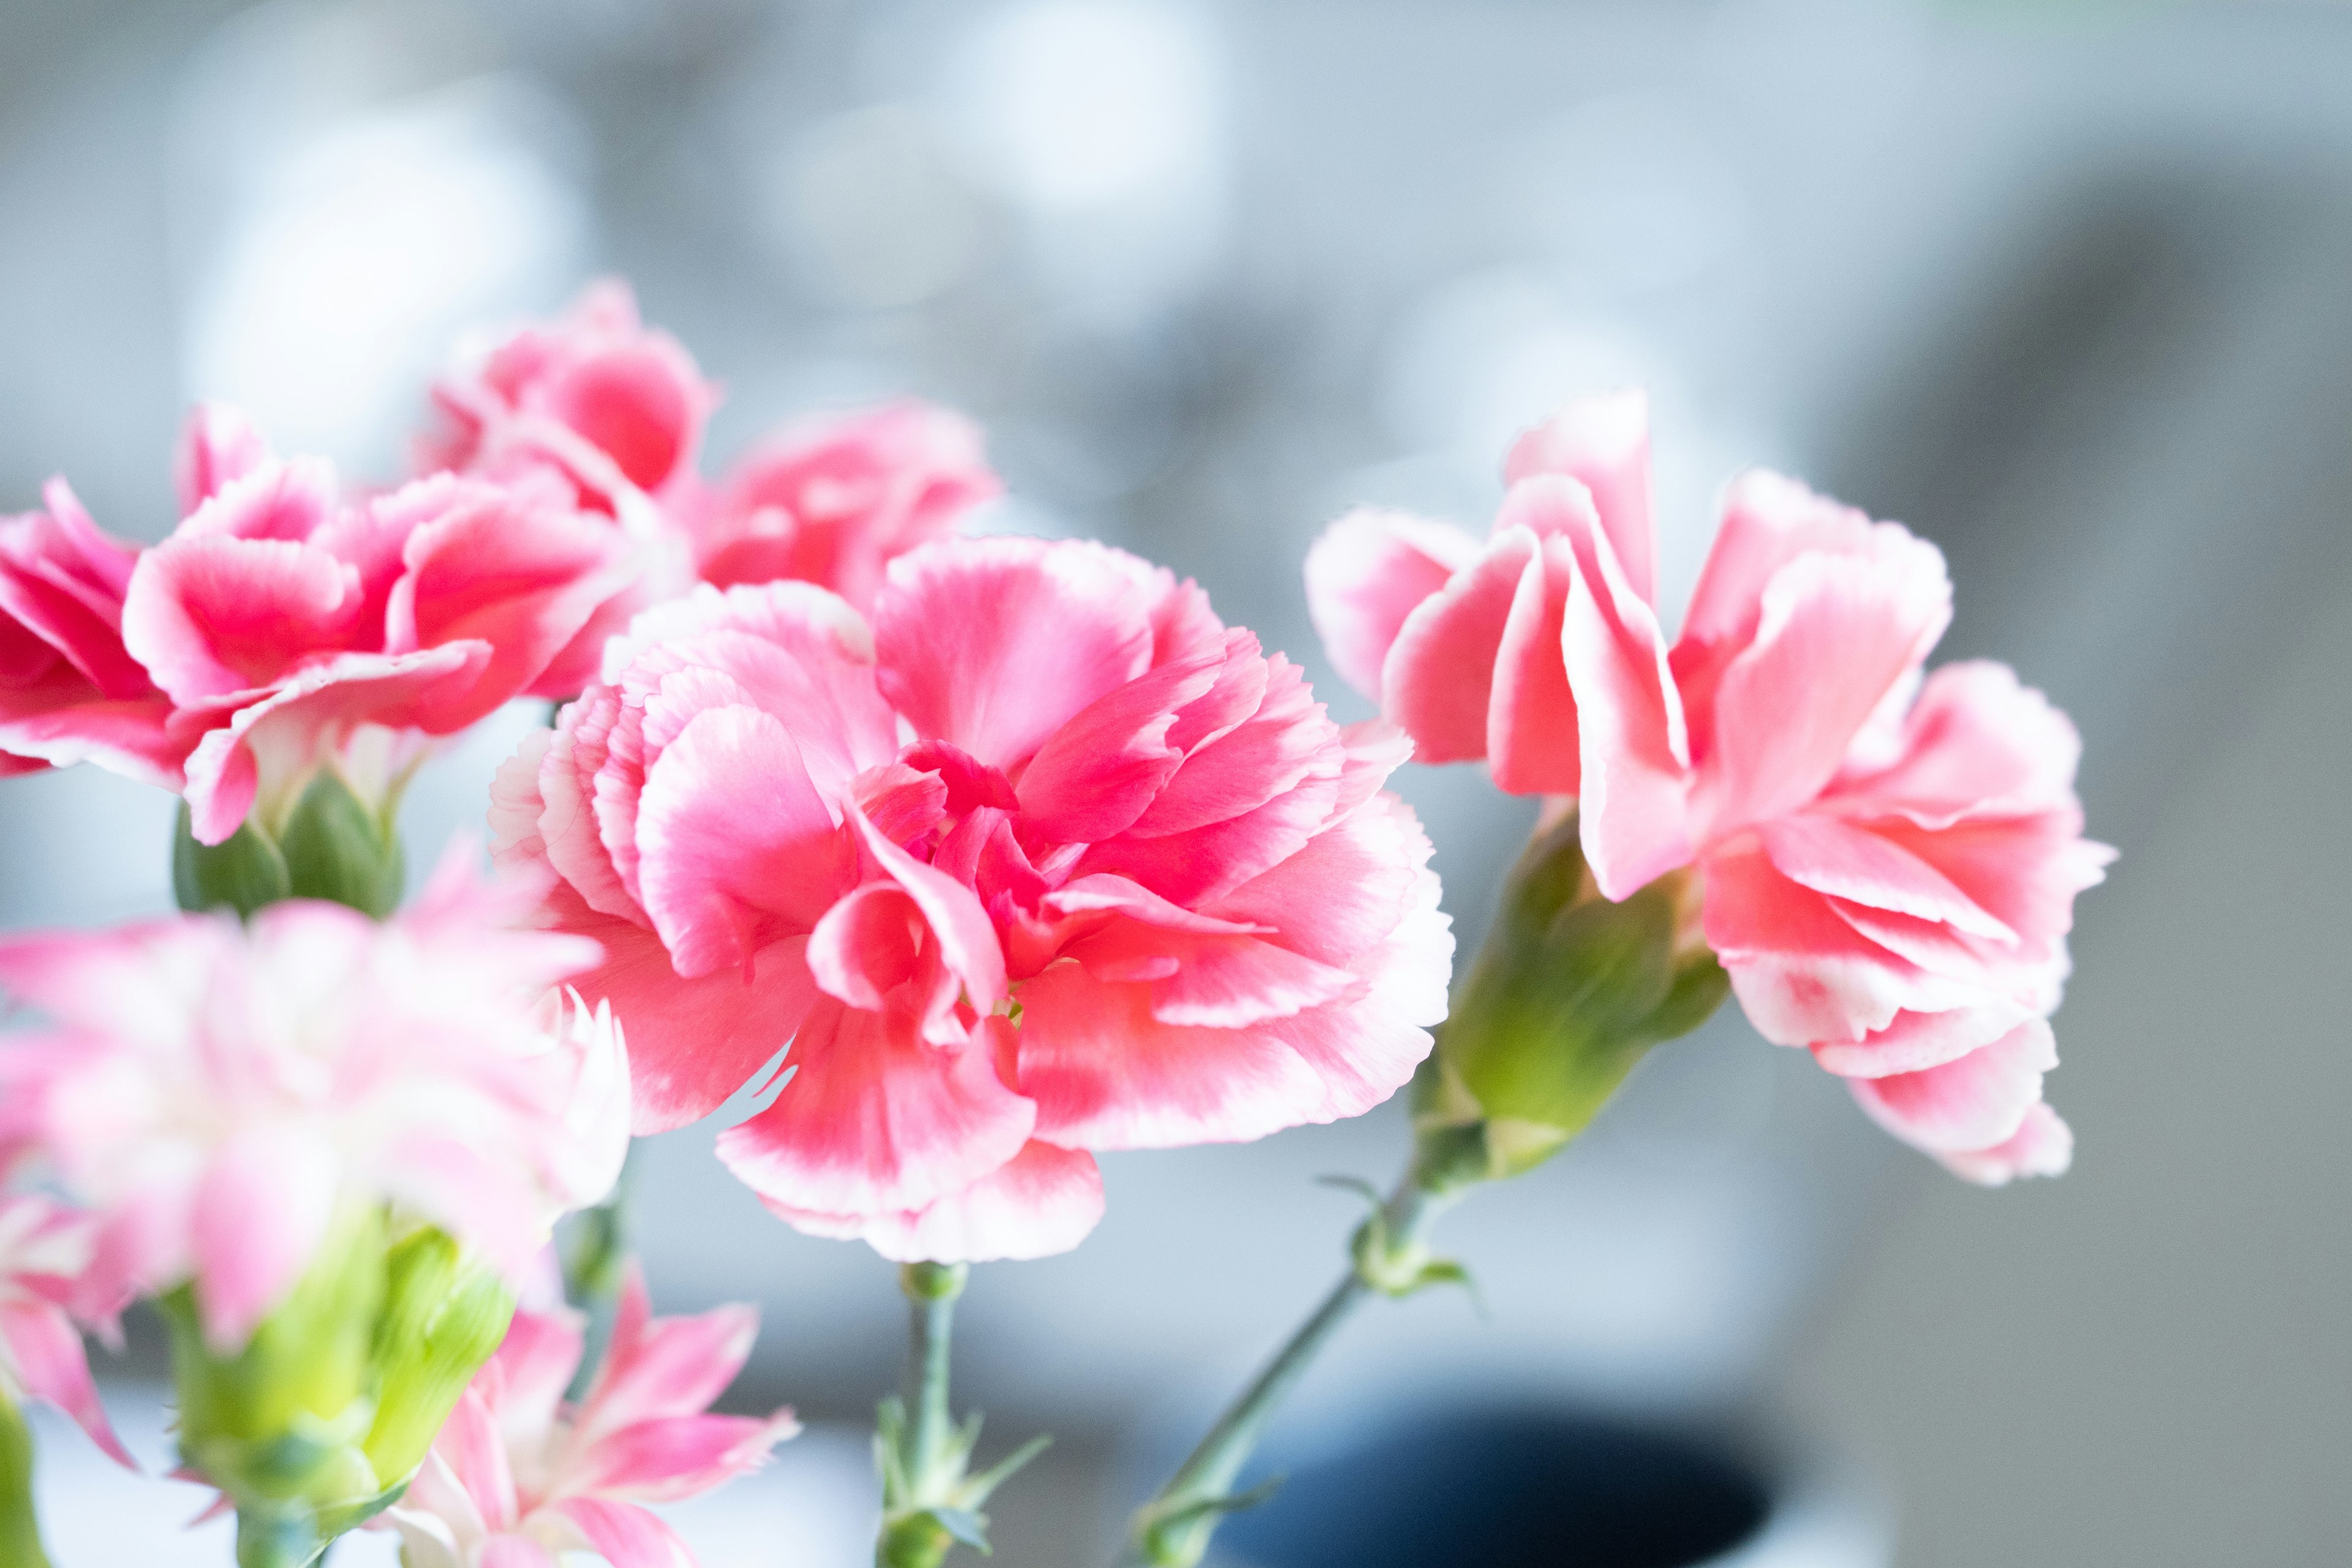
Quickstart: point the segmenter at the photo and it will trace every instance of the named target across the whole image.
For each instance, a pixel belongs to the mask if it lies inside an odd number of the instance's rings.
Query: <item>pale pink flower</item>
[[[1391,729],[1331,723],[1294,666],[1216,619],[1195,585],[1098,544],[997,538],[930,544],[892,563],[870,626],[839,598],[798,582],[712,591],[648,614],[608,649],[605,677],[502,773],[495,813],[506,857],[551,866],[563,879],[550,917],[605,944],[606,964],[579,981],[586,995],[608,998],[631,1031],[640,1131],[673,1126],[710,1112],[791,1041],[791,1079],[769,1107],[721,1136],[721,1157],[782,1215],[806,1231],[864,1237],[891,1258],[948,1260],[1034,1256],[1075,1246],[1098,1217],[1103,1197],[1090,1152],[1243,1139],[1366,1110],[1409,1078],[1443,1012],[1452,942],[1418,822],[1379,786],[1407,750]]]
[[[382,1202],[448,1230],[506,1268],[522,1268],[561,1212],[598,1200],[614,1182],[627,1139],[626,1059],[608,1013],[562,1001],[549,987],[597,960],[593,942],[516,925],[541,890],[478,881],[459,849],[410,909],[383,924],[341,905],[297,900],[268,906],[245,925],[226,913],[179,917],[94,932],[44,932],[0,940],[0,986],[49,1016],[46,1029],[5,1038],[9,1079],[37,1097],[40,1153],[97,1224],[97,1277],[147,1294],[192,1279],[207,1338],[233,1350],[303,1273],[341,1204]]]
[[[137,1468],[110,1426],[92,1380],[77,1317],[109,1323],[121,1302],[92,1292],[89,1278],[95,1232],[88,1216],[38,1194],[0,1195],[0,1390],[17,1402],[28,1397],[51,1403],[75,1420],[107,1454],[127,1468]]]
[[[187,746],[166,731],[173,704],[122,645],[123,600],[139,552],[99,531],[64,480],[52,479],[43,492],[47,509],[0,520],[0,776],[85,761],[176,791]]]
[[[1507,466],[1511,488],[1488,540],[1394,514],[1360,512],[1335,523],[1308,558],[1309,600],[1334,661],[1412,736],[1423,761],[1484,761],[1509,792],[1578,798],[1584,851],[1601,892],[1615,900],[1685,864],[1704,873],[1703,929],[1750,1017],[1769,1039],[1810,1047],[1881,1122],[1971,1180],[2063,1171],[2072,1144],[2063,1123],[2041,1104],[2042,1077],[2057,1060],[2046,1018],[2059,1001],[2074,894],[2097,881],[2110,852],[2086,841],[2073,783],[2080,743],[2066,719],[2001,666],[1970,662],[1920,675],[1949,617],[1950,587],[1934,546],[1766,472],[1737,479],[1677,641],[1669,647],[1655,610],[1646,407],[1638,395],[1584,401],[1520,441]]]
[[[562,1398],[583,1355],[582,1320],[572,1310],[518,1311],[502,1346],[475,1376],[404,1497],[384,1518],[402,1538],[405,1568],[554,1568],[569,1551],[593,1551],[618,1568],[692,1568],[696,1559],[646,1504],[678,1500],[706,1492],[764,1463],[773,1447],[799,1430],[788,1408],[763,1419],[704,1414],[740,1371],[755,1336],[756,1312],[736,1305],[690,1318],[651,1319],[642,1278],[630,1267],[604,1362],[581,1405]]]
[[[124,645],[175,706],[169,731],[189,752],[184,780],[196,837],[208,845],[226,839],[258,802],[265,816],[290,808],[312,771],[332,759],[368,794],[383,795],[429,746],[519,696],[562,697],[576,692],[591,675],[604,637],[626,621],[640,573],[628,539],[574,509],[567,492],[546,472],[500,484],[442,474],[370,499],[345,500],[322,460],[273,458],[238,416],[207,408],[192,420],[178,467],[193,508],[173,534],[130,570],[121,615]]]
[[[629,286],[610,279],[592,285],[557,321],[523,327],[435,384],[433,395],[445,427],[419,447],[420,468],[508,478],[523,469],[545,468],[563,476],[582,509],[623,517],[641,496],[659,502],[695,484],[695,465],[705,426],[720,398],[681,344],[668,334],[644,327]]]
[[[1002,492],[1002,482],[986,465],[979,429],[960,415],[906,400],[872,410],[789,424],[756,446],[734,466],[694,523],[698,575],[717,586],[797,578],[832,589],[862,611],[870,608],[889,561],[918,545],[949,535],[972,509]]]

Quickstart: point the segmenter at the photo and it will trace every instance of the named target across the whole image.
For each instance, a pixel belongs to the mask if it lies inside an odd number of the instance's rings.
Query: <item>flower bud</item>
[[[183,1459],[236,1505],[240,1563],[247,1568],[310,1563],[325,1545],[397,1500],[470,1378],[499,1345],[512,1310],[512,1299],[495,1274],[437,1228],[420,1227],[389,1241],[382,1208],[352,1204],[339,1214],[310,1269],[241,1348],[225,1354],[206,1343],[192,1287],[178,1288],[160,1300],[172,1335]]]
[[[289,898],[312,898],[340,902],[381,919],[396,907],[404,882],[404,858],[389,806],[372,808],[331,767],[316,773],[282,820],[271,826],[258,812],[246,820],[230,838],[216,846],[203,845],[194,838],[189,807],[182,805],[173,856],[173,883],[178,902],[184,910],[196,911],[226,905],[247,916],[267,904]]]
[[[1585,1128],[1646,1050],[1704,1023],[1727,994],[1727,978],[1696,931],[1696,889],[1687,872],[1669,872],[1618,903],[1603,899],[1585,866],[1573,812],[1537,834],[1511,873],[1496,921],[1414,1089],[1417,1182],[1433,1192],[1515,1174],[1539,1163]]]

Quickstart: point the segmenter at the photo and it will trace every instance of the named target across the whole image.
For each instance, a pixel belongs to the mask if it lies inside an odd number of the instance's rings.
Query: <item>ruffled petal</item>
[[[1101,1217],[1106,1204],[1099,1173],[1092,1155],[1033,1140],[1011,1162],[981,1180],[916,1212],[851,1219],[777,1210],[781,1217],[811,1233],[865,1240],[883,1257],[895,1261],[979,1262],[1033,1259],[1068,1251],[1083,1241]]]
[[[1506,479],[1514,485],[1538,474],[1563,475],[1579,482],[1591,496],[1600,521],[1633,594],[1645,604],[1655,603],[1655,540],[1651,499],[1649,422],[1647,394],[1632,390],[1575,400],[1551,420],[1518,438],[1506,460]]]
[[[1482,760],[1486,753],[1496,658],[1524,578],[1543,574],[1538,541],[1522,529],[1492,538],[1477,562],[1455,574],[1443,590],[1424,600],[1408,615],[1389,651],[1382,676],[1383,713],[1412,737],[1417,760],[1433,763]],[[1573,723],[1573,710],[1528,715],[1528,722]]]
[[[1997,1147],[2018,1134],[2031,1108],[2041,1101],[2043,1076],[2057,1065],[2054,1040],[2047,1022],[2036,1017],[2027,1019],[1996,1040],[1954,1060],[1914,1072],[1848,1079],[1850,1089],[1872,1118],[1903,1140],[1930,1152],[1963,1152]]]
[[[1367,508],[1349,512],[1328,526],[1309,550],[1304,569],[1310,613],[1328,658],[1343,678],[1367,697],[1381,700],[1384,661],[1410,612],[1444,587],[1454,573],[1475,562],[1480,552],[1477,541],[1463,530],[1399,511]]]

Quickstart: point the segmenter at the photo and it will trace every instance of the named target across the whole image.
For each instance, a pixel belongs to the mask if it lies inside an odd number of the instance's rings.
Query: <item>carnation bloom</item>
[[[1586,859],[1603,895],[1620,900],[1662,873],[1694,865],[1703,873],[1702,928],[1752,1021],[1769,1040],[1808,1047],[1888,1129],[1979,1183],[2064,1169],[2072,1135],[2041,1100],[2075,893],[2097,881],[2110,851],[2086,841],[2073,783],[2080,743],[2065,718],[1998,664],[1958,663],[1921,680],[1925,659],[1949,620],[1950,585],[1934,546],[1767,472],[1738,478],[1677,640],[1669,647],[1655,611],[1646,405],[1633,395],[1584,401],[1518,442],[1507,467],[1511,488],[1488,540],[1394,513],[1360,512],[1336,522],[1309,555],[1309,599],[1335,663],[1412,734],[1424,761],[1486,760],[1498,784],[1514,793],[1577,798]]]
[[[720,396],[674,337],[643,326],[632,291],[623,281],[606,280],[590,286],[559,321],[522,328],[436,384],[432,394],[446,427],[420,447],[421,467],[502,478],[539,468],[562,475],[583,509],[625,518],[642,497],[659,501],[692,485],[703,430]]]
[[[813,582],[834,591],[862,610],[870,607],[889,561],[919,544],[948,535],[971,509],[1001,493],[1003,484],[985,463],[979,429],[961,416],[911,400],[866,411],[787,425],[756,446],[735,465],[694,524],[698,575],[719,587],[790,578]]]
[[[331,758],[368,794],[381,797],[432,742],[470,725],[515,696],[569,696],[589,679],[603,637],[625,621],[638,573],[626,538],[581,513],[548,474],[526,475],[509,485],[440,474],[370,499],[345,500],[322,460],[273,458],[238,416],[213,408],[192,420],[179,463],[188,516],[130,571],[121,616],[124,645],[175,706],[169,731],[189,752],[184,779],[195,837],[209,845],[227,839],[258,802],[265,818],[291,808],[311,772]]]
[[[629,1024],[641,1132],[703,1116],[791,1042],[791,1079],[767,1108],[721,1137],[721,1157],[782,1216],[815,1234],[863,1237],[891,1258],[948,1261],[1039,1255],[1075,1246],[1100,1215],[1101,1190],[1090,1152],[1236,1140],[1364,1111],[1408,1079],[1443,1015],[1452,942],[1418,822],[1379,786],[1407,750],[1384,724],[1343,730],[1327,718],[1295,667],[1216,619],[1197,586],[1094,543],[996,539],[935,543],[894,562],[869,624],[839,598],[797,582],[713,591],[648,614],[608,649],[604,679],[508,765],[495,806],[503,854],[562,876],[549,918],[603,942],[607,962],[578,982]]]
[[[301,1275],[341,1204],[379,1202],[445,1229],[504,1268],[519,1268],[545,1239],[558,1213],[598,1200],[614,1183],[627,1142],[626,1066],[610,1015],[560,1001],[548,988],[597,959],[593,942],[515,925],[539,889],[478,881],[457,852],[411,909],[382,924],[341,905],[294,900],[268,906],[247,925],[226,914],[186,916],[98,931],[29,934],[0,941],[0,985],[50,1016],[47,1028],[7,1040],[11,1082],[29,1081],[39,1104],[40,1152],[95,1220],[98,1278],[147,1294],[193,1279],[198,1312],[215,1350],[235,1350]]]
[[[44,491],[45,510],[0,520],[0,776],[89,760],[142,781],[177,791],[185,746],[166,731],[173,704],[122,644],[123,601],[138,554],[135,548],[100,532],[63,479],[52,479]]]
[[[106,1453],[127,1468],[136,1468],[111,1428],[92,1382],[76,1316],[101,1315],[108,1321],[120,1301],[93,1299],[88,1277],[93,1251],[94,1230],[88,1216],[38,1194],[0,1195],[0,1393],[15,1403],[27,1397],[47,1401],[73,1418]]]
[[[476,1375],[404,1497],[384,1518],[402,1538],[406,1568],[553,1568],[567,1551],[594,1551],[617,1568],[689,1568],[695,1560],[677,1536],[643,1505],[697,1496],[762,1464],[774,1446],[799,1430],[789,1409],[762,1419],[704,1414],[740,1369],[755,1336],[756,1312],[740,1305],[683,1319],[651,1319],[643,1280],[633,1265],[625,1279],[604,1364],[577,1407],[562,1399],[583,1352],[583,1319],[572,1310],[518,1311],[500,1348]]]

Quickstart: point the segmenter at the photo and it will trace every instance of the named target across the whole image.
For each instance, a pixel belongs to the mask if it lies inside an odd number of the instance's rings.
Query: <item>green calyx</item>
[[[1417,1182],[1435,1193],[1518,1173],[1546,1160],[1586,1127],[1649,1048],[1696,1028],[1728,994],[1728,980],[1711,952],[1691,936],[1696,890],[1687,872],[1668,873],[1618,903],[1601,897],[1585,867],[1573,815],[1531,841],[1507,885],[1498,918],[1440,1036],[1436,1052],[1414,1082]]]
[[[503,1338],[513,1301],[495,1275],[438,1229],[422,1227],[394,1237],[380,1206],[352,1205],[339,1213],[310,1268],[239,1348],[224,1352],[206,1340],[195,1287],[182,1286],[158,1301],[171,1332],[183,1458],[230,1498],[238,1514],[238,1562],[247,1568],[315,1563],[335,1539],[396,1501],[470,1378]]]
[[[329,769],[317,773],[274,830],[256,813],[229,839],[212,847],[195,841],[187,805],[181,808],[173,858],[174,892],[181,909],[193,911],[228,907],[247,917],[265,905],[289,898],[320,899],[345,904],[378,919],[395,909],[404,884],[404,856],[394,824],[392,804],[372,808],[339,774]]]
[[[0,1383],[0,1568],[50,1568],[40,1537],[32,1489],[34,1446],[31,1433],[5,1383]]]

